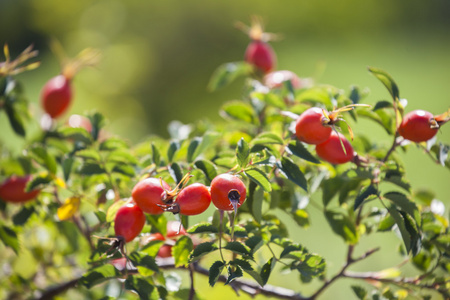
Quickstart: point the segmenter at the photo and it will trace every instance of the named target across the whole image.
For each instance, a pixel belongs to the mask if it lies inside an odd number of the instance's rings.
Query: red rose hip
[[[316,145],[325,142],[329,138],[332,131],[332,127],[326,124],[331,120],[326,116],[325,116],[322,109],[318,107],[312,107],[303,112],[298,118],[296,122],[295,129],[295,133],[298,139],[303,142]]]
[[[319,157],[324,160],[330,163],[335,164],[342,164],[351,161],[354,156],[354,152],[353,148],[350,143],[342,134],[338,134],[333,131],[327,141],[323,143],[316,145],[316,152]],[[345,149],[345,153],[341,143],[342,140]]]
[[[50,79],[44,86],[41,92],[41,103],[43,108],[45,112],[53,118],[57,118],[66,112],[72,100],[72,90],[70,80],[63,75],[59,75]]]
[[[250,42],[245,52],[245,61],[252,65],[265,74],[270,72],[275,68],[276,60],[276,56],[272,48],[268,43],[259,40],[255,40]]]
[[[217,176],[212,180],[210,188],[212,202],[218,209],[223,210],[230,211],[234,209],[233,202],[235,202],[237,208],[242,205],[246,198],[246,187],[244,183],[237,177],[233,175],[229,174],[222,174]]]
[[[120,236],[124,238],[125,242],[129,242],[133,240],[142,230],[145,224],[146,217],[143,212],[136,204],[132,202],[127,202],[124,206],[120,207],[116,214],[114,227],[116,236]]]
[[[417,143],[426,141],[434,137],[438,131],[439,126],[433,115],[429,112],[422,110],[415,110],[406,114],[403,119],[398,129],[398,133],[404,138]]]
[[[170,186],[164,181],[160,179],[156,178],[147,178],[142,180],[135,185],[132,191],[132,198],[136,203],[145,213],[154,214],[163,214],[163,209],[158,205],[164,205],[165,203],[161,200],[165,197],[166,191],[170,191]]]
[[[40,192],[40,190],[33,190],[29,192],[26,192],[25,189],[28,183],[32,179],[31,175],[21,176],[17,176],[13,175],[4,181],[0,186],[0,199],[1,199],[7,202],[14,203],[23,203],[32,200],[36,198]]]

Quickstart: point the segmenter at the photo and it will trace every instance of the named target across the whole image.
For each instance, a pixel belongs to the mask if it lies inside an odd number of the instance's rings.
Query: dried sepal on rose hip
[[[246,198],[246,187],[244,183],[236,176],[228,173],[224,173],[217,176],[213,179],[210,186],[211,198],[212,202],[219,210],[230,211],[236,211],[244,202]]]
[[[166,211],[176,214],[178,213],[184,215],[197,215],[207,210],[210,205],[211,201],[211,195],[209,191],[208,187],[200,183],[194,183],[181,189],[172,203],[164,205],[159,206]]]
[[[270,40],[274,40],[276,37],[276,35],[269,33],[264,32],[264,28],[261,19],[257,17],[253,17],[251,27],[248,26],[240,22],[236,23],[236,27],[238,28],[248,35],[251,40],[245,52],[244,56],[244,60],[255,68],[256,73],[264,75],[274,70],[276,65],[276,55],[272,48],[268,43]]]
[[[398,128],[399,135],[408,140],[418,143],[427,141],[434,137],[437,133],[440,127],[441,126],[450,120],[450,113],[446,112],[442,114],[434,116],[433,114],[427,111],[423,110],[415,110],[406,114],[403,118],[401,123]]]
[[[295,126],[295,134],[298,139],[304,143],[317,145],[326,141],[330,136],[337,123],[341,121],[345,122],[345,120],[339,116],[343,112],[352,110],[356,107],[370,107],[369,105],[361,104],[351,104],[329,112],[324,109],[317,107],[310,108],[305,111],[297,118]],[[350,126],[348,126],[349,132],[353,140],[353,134]]]

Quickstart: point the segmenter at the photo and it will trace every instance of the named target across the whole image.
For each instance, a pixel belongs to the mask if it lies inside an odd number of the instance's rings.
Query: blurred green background
[[[14,57],[32,42],[40,52],[41,68],[19,75],[32,106],[35,128],[42,114],[39,104],[39,92],[45,82],[60,71],[57,59],[49,50],[49,40],[54,37],[61,42],[69,56],[73,56],[87,46],[102,49],[103,59],[96,69],[84,69],[74,78],[75,99],[69,114],[95,110],[103,112],[109,120],[107,129],[135,143],[151,133],[167,137],[167,126],[170,121],[177,120],[186,123],[205,118],[218,121],[218,110],[225,101],[239,98],[243,81],[237,81],[227,88],[211,93],[206,88],[209,79],[216,67],[225,62],[242,60],[249,38],[234,28],[233,23],[238,20],[248,24],[251,15],[259,15],[264,19],[267,31],[283,34],[284,39],[272,44],[278,56],[278,69],[290,69],[302,77],[315,77],[319,83],[328,83],[347,90],[352,85],[370,88],[370,93],[365,102],[371,104],[383,99],[389,99],[389,95],[382,85],[367,70],[367,66],[382,68],[393,76],[400,88],[400,96],[409,100],[407,111],[422,108],[437,114],[446,111],[450,105],[450,2],[443,0],[363,0],[287,0],[283,1],[251,0],[208,1],[76,0],[0,0],[0,44],[7,42]],[[436,198],[449,205],[449,171],[434,163],[424,154],[412,145],[407,154],[402,154],[405,159],[408,176],[414,187],[427,187],[436,191]],[[312,229],[292,234],[296,239],[328,259],[330,275],[338,269],[345,255],[345,247],[339,238],[333,236],[321,215],[313,212]],[[0,114],[0,142],[13,149],[20,149],[22,141],[14,136],[7,122],[5,114]],[[388,250],[377,255],[360,269],[378,270],[402,259]],[[345,280],[326,291],[322,298],[351,299],[349,284]],[[362,120],[354,131],[368,133],[381,143],[391,143],[383,131]],[[299,290],[304,287],[294,286],[282,276],[272,279],[272,283]],[[438,135],[439,140],[450,144],[450,128],[444,127]],[[377,243],[377,238],[363,243],[361,252]],[[381,238],[397,243],[398,239],[385,233]],[[217,295],[223,292],[221,287],[207,292]]]

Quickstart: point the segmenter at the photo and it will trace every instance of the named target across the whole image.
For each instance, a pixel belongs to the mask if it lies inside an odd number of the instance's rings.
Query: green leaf
[[[63,159],[62,164],[62,168],[65,182],[66,181],[68,181],[71,173],[72,172],[72,168],[74,163],[74,158],[70,157],[67,157]]]
[[[115,150],[109,153],[107,157],[107,162],[119,163],[126,164],[134,165],[138,164],[138,161],[135,156],[130,153],[127,150],[121,149],[117,150]]]
[[[358,298],[358,299],[362,300],[366,300],[367,298],[367,290],[360,286],[352,285],[351,287],[353,291]]]
[[[45,172],[43,173],[36,175],[38,176],[33,176],[32,178],[27,184],[24,191],[29,192],[36,189],[41,188],[47,185],[53,181],[53,179],[51,175]]]
[[[399,192],[388,192],[383,195],[383,197],[388,199],[394,203],[396,205],[403,211],[404,211],[410,215],[410,216],[416,220],[420,227],[420,221],[421,217],[420,217],[418,209],[415,203],[410,200],[409,200],[407,196]]]
[[[251,142],[251,146],[260,145],[277,144],[281,145],[284,143],[282,139],[277,135],[273,133],[269,132],[263,132],[255,137]]]
[[[161,158],[159,150],[158,150],[154,144],[155,143],[151,143],[152,155],[152,160],[155,165],[158,166],[160,165]]]
[[[253,236],[245,240],[245,245],[250,248],[251,252],[251,253],[255,253],[264,243],[264,242],[261,236]]]
[[[181,146],[179,141],[172,141],[171,140],[170,145],[167,151],[168,161],[170,164],[173,160],[173,158],[176,153],[180,148]]]
[[[55,158],[43,147],[45,146],[38,145],[34,145],[34,146],[30,148],[30,150],[34,159],[39,163],[44,166],[47,170],[53,174],[56,174],[57,168],[57,164]]]
[[[282,248],[284,248],[280,255],[280,258],[285,258],[298,259],[304,256],[307,252],[307,250],[301,245],[296,243],[294,244],[286,245]]]
[[[207,160],[201,159],[199,159],[195,161],[194,165],[195,167],[203,172],[206,178],[209,183],[217,176],[217,169],[215,165],[211,162]]]
[[[354,223],[344,211],[340,210],[326,210],[325,213],[326,218],[331,227],[334,232],[343,238],[346,243],[353,245],[357,243],[359,239],[355,224]]]
[[[196,137],[192,139],[188,147],[187,154],[187,160],[189,163],[193,162],[194,158],[194,154],[199,145],[202,140],[202,138],[200,137]]]
[[[222,111],[224,115],[232,119],[245,122],[246,123],[254,124],[257,125],[258,123],[255,111],[251,105],[241,102],[236,101],[232,101],[227,103],[222,106]]]
[[[209,223],[205,222],[201,222],[191,227],[186,231],[191,234],[210,233],[218,233],[219,231],[217,227],[212,225]]]
[[[144,252],[133,252],[127,257],[130,259],[134,266],[140,266],[153,271],[155,272],[159,272],[159,269],[157,264],[154,258],[150,255]]]
[[[91,175],[102,174],[106,173],[105,169],[98,164],[88,163],[84,163],[80,168],[78,171],[81,175]]]
[[[263,266],[261,269],[260,274],[260,276],[262,280],[262,286],[263,286],[267,283],[271,273],[276,263],[276,261],[274,257],[271,257]]]
[[[381,109],[387,108],[391,108],[393,107],[392,102],[383,100],[384,101],[378,101],[375,105],[372,110],[375,111]]]
[[[243,272],[241,268],[239,266],[233,269],[230,267],[228,267],[228,277],[226,283],[225,281],[225,285],[227,285],[237,278],[241,277],[243,276]]]
[[[133,166],[126,164],[118,164],[114,166],[111,171],[115,173],[123,174],[124,175],[130,177],[134,177],[135,175],[135,170],[133,167]]]
[[[100,266],[93,269],[84,274],[80,279],[79,282],[85,286],[89,289],[96,285],[97,285],[112,278],[114,278],[120,276],[120,272],[112,265],[110,264],[107,264]]]
[[[167,228],[167,219],[165,215],[163,214],[158,215],[154,215],[146,214],[147,220],[151,226],[159,232],[164,236],[166,236]]]
[[[173,256],[175,260],[175,267],[180,267],[185,266],[189,264],[189,255],[193,248],[193,243],[190,237],[186,236],[181,236],[176,242],[172,249]]]
[[[250,151],[248,144],[244,139],[245,138],[241,138],[237,144],[236,151],[236,155],[238,163],[241,168],[245,168],[247,165],[249,161],[249,157]]]
[[[407,253],[411,252],[412,244],[412,240],[410,235],[405,225],[405,221],[402,215],[398,210],[394,204],[392,204],[388,206],[388,208],[389,212],[392,217],[397,225],[401,235],[403,241],[406,248]]]
[[[290,152],[298,157],[313,163],[318,164],[321,162],[309,152],[303,144],[299,141],[294,141],[289,144],[288,148]]]
[[[13,221],[14,225],[19,226],[23,226],[28,220],[36,211],[34,206],[24,206],[20,211],[13,216]]]
[[[92,138],[89,132],[85,129],[80,127],[76,128],[70,127],[62,127],[58,129],[58,133],[60,134],[62,138],[69,139],[73,140],[77,142],[81,142],[86,144],[90,144],[92,142]]]
[[[86,160],[92,160],[95,162],[99,162],[101,159],[99,154],[96,150],[92,149],[83,149],[78,151],[74,154],[78,157],[80,157]]]
[[[139,299],[142,300],[159,299],[159,295],[157,290],[154,286],[150,284],[149,280],[141,277],[129,275],[125,281],[125,287],[127,290],[131,290],[135,292],[139,295]]]
[[[180,183],[184,175],[183,174],[181,168],[178,164],[174,162],[168,166],[168,169],[169,173],[174,180],[177,184]]]
[[[261,223],[262,219],[262,208],[264,197],[264,191],[262,188],[258,187],[256,183],[252,180],[249,185],[249,194],[247,200],[247,205],[250,211],[256,222]]]
[[[391,230],[394,225],[395,225],[395,220],[391,217],[393,216],[388,215],[386,217],[381,220],[378,226],[378,231],[386,231]]]
[[[221,261],[215,261],[211,266],[209,270],[209,284],[212,288],[214,286],[223,270],[225,266],[225,263]]]
[[[249,179],[256,183],[259,186],[266,192],[271,192],[272,188],[272,187],[269,180],[264,172],[256,168],[250,168],[244,170],[245,175],[247,175]]]
[[[166,241],[156,240],[151,240],[142,248],[140,252],[143,253],[144,253],[152,257],[156,257],[158,253],[160,248],[164,243]]]
[[[90,115],[88,117],[92,126],[91,134],[93,138],[95,141],[97,140],[100,133],[101,128],[103,127],[105,123],[105,119],[104,116],[97,112]]]
[[[214,91],[223,87],[229,84],[238,78],[238,77],[243,76],[250,74],[252,67],[248,63],[244,62],[232,62],[221,65],[216,69],[211,78],[208,85],[208,89],[211,91]]]
[[[340,177],[334,177],[323,181],[323,185],[322,190],[323,192],[322,197],[322,201],[324,206],[327,207],[330,202],[336,195],[344,184],[344,180]]]
[[[395,101],[399,101],[399,90],[397,85],[391,76],[386,72],[380,69],[372,67],[367,68],[373,75],[379,79],[388,90],[391,95]]]
[[[236,241],[232,242],[228,242],[228,244],[223,248],[229,250],[235,253],[243,256],[252,257],[252,256],[250,248],[239,242]]]
[[[313,254],[306,254],[301,262],[296,263],[296,268],[300,273],[302,282],[310,282],[313,278],[318,277],[323,277],[325,272],[326,265],[325,260],[321,257],[317,255]]]
[[[100,142],[99,148],[100,150],[105,151],[109,151],[121,149],[127,149],[128,147],[127,143],[123,140],[119,138],[115,137],[111,137],[101,143]]]
[[[212,146],[220,136],[220,134],[216,132],[210,131],[204,134],[198,146],[193,154],[193,158],[194,160]]]
[[[354,206],[354,210],[355,210],[368,198],[373,195],[378,195],[378,191],[376,187],[372,184],[369,185],[369,186],[362,188],[355,200]]]
[[[17,254],[19,253],[20,247],[19,240],[15,231],[8,227],[1,225],[0,226],[0,238],[5,246],[11,247],[13,251]]]
[[[217,250],[218,249],[216,245],[214,243],[210,242],[205,242],[200,244],[191,252],[190,259],[191,262],[198,260],[205,255]]]
[[[296,209],[292,214],[293,217],[295,221],[300,227],[307,228],[310,226],[309,214],[304,210],[302,209]]]
[[[396,170],[387,170],[384,179],[384,181],[392,183],[402,188],[408,192],[410,192],[411,188],[411,187],[410,183],[406,180],[401,172]]]
[[[6,101],[4,107],[6,113],[10,124],[15,133],[23,137],[25,137],[26,133],[23,118],[15,107],[14,104],[9,101]]]
[[[277,161],[277,166],[279,170],[284,176],[297,185],[307,191],[307,182],[305,177],[302,172],[299,168],[291,159],[286,157],[281,157],[281,161]]]
[[[296,98],[296,102],[306,102],[319,103],[323,104],[328,107],[329,107],[333,106],[332,101],[330,97],[330,93],[324,88],[318,87],[313,87],[315,88],[306,89],[299,93],[297,97]]]

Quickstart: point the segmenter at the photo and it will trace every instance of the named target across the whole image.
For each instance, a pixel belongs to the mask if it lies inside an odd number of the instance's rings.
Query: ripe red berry
[[[353,148],[350,143],[342,134],[338,134],[333,131],[327,141],[323,143],[316,145],[316,152],[319,157],[324,160],[330,163],[335,164],[342,164],[351,161],[354,156],[354,152]],[[342,148],[341,141],[343,143],[345,150]]]
[[[26,184],[32,179],[31,175],[21,176],[17,176],[13,175],[4,181],[0,186],[0,199],[1,199],[7,202],[16,203],[23,203],[35,199],[40,192],[40,190],[33,190],[29,192],[25,192]]]
[[[164,206],[163,210],[173,212],[174,214],[179,213],[185,215],[197,215],[205,211],[209,206],[211,202],[211,196],[209,190],[205,185],[199,183],[195,183],[182,189],[178,195],[174,203]]]
[[[163,209],[159,205],[164,205],[165,203],[161,200],[164,198],[166,191],[170,191],[170,186],[164,181],[157,178],[146,178],[135,185],[132,191],[132,197],[136,203],[144,212],[152,214],[163,214]]]
[[[271,46],[263,41],[257,40],[252,40],[248,46],[245,52],[245,61],[252,65],[265,74],[270,72],[275,68],[276,60],[276,56]]]
[[[187,234],[183,226],[180,227],[180,222],[169,221],[167,224],[167,232],[166,234],[167,240],[160,232],[151,234],[147,240],[149,242],[155,240],[166,241],[160,248],[156,257],[167,258],[172,256],[172,247],[175,243],[175,238],[179,236]]]
[[[313,107],[308,109],[299,116],[296,122],[295,133],[298,139],[303,142],[310,144],[319,144],[325,142],[329,138],[332,131],[331,126],[327,125],[330,120],[327,116],[325,116],[322,109],[317,107]]]
[[[62,115],[68,108],[71,102],[72,98],[72,92],[70,80],[63,75],[59,75],[50,79],[44,86],[41,92],[41,103],[43,108],[45,112],[53,118],[56,118]]]
[[[284,82],[290,81],[294,89],[298,89],[302,87],[302,83],[299,77],[294,73],[288,70],[280,70],[278,71],[271,72],[265,75],[263,81],[266,86],[271,89],[278,88],[282,86]]]
[[[439,126],[431,113],[423,110],[415,110],[406,114],[403,119],[398,129],[399,134],[404,138],[411,141],[416,142],[423,142],[428,140],[434,137],[438,131]]]
[[[128,202],[123,206],[118,209],[115,219],[114,227],[116,236],[120,236],[124,238],[126,242],[130,242],[141,232],[143,227],[144,227],[146,218],[143,212],[136,204],[132,202]]]
[[[244,183],[237,177],[233,175],[229,174],[222,174],[217,176],[212,180],[210,188],[212,202],[217,208],[221,210],[225,210],[229,211],[234,209],[232,201],[235,201],[236,205],[236,208],[242,205],[246,198],[246,187]]]

